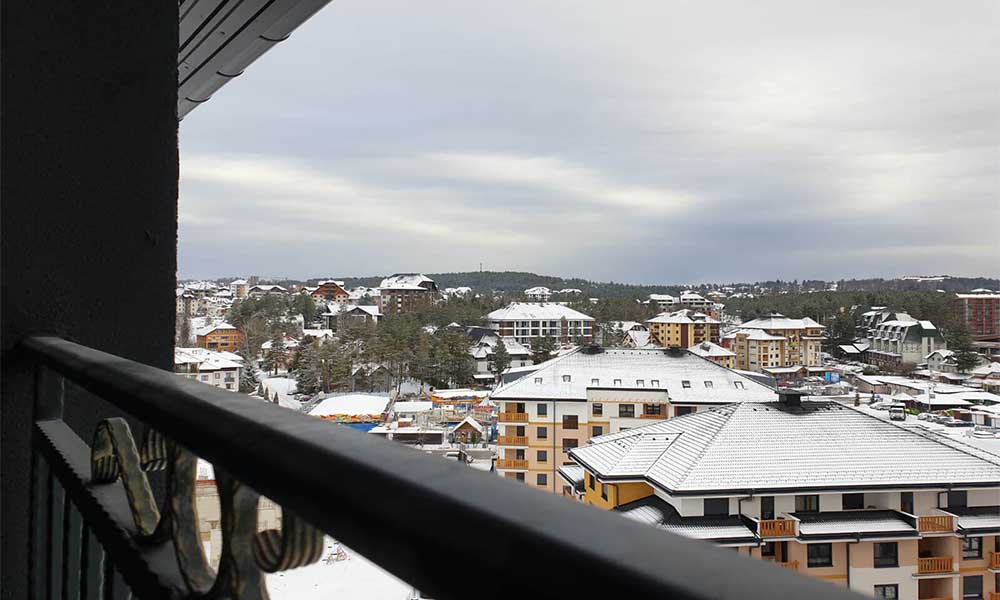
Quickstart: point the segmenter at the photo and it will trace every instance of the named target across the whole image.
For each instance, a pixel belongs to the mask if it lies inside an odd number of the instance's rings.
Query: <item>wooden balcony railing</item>
[[[947,573],[953,572],[953,558],[949,556],[939,557],[918,558],[918,574]]]
[[[528,469],[528,463],[527,459],[516,459],[498,458],[495,466],[499,469],[513,469],[524,470]]]
[[[550,577],[540,578],[530,569],[506,569],[503,589],[485,589],[484,598],[496,598],[509,589],[525,589],[540,597],[589,597],[600,591],[619,597],[688,600],[769,600],[777,596],[815,600],[851,600],[855,594],[815,579],[776,572],[727,550],[673,536],[610,513],[589,508],[344,427],[57,338],[37,336],[18,345],[18,361],[33,362],[36,374],[32,431],[31,542],[22,549],[29,555],[30,572],[22,577],[29,598],[189,598],[247,600],[267,597],[265,574],[318,561],[323,555],[328,534],[432,598],[454,600],[468,597],[470,589],[482,589],[482,574],[496,569],[496,539],[516,549],[523,564],[545,564]],[[224,532],[222,569],[213,572],[203,555],[194,494],[198,456],[214,464]],[[63,417],[64,407],[99,417],[104,405],[89,403],[96,396],[146,425],[145,437],[135,440],[129,422],[111,416],[96,429],[78,432]],[[282,507],[282,531],[257,532],[258,492]],[[462,553],[464,569],[446,573],[427,568],[427,556],[454,556]],[[146,474],[154,470],[166,476],[161,497],[155,496]],[[527,460],[502,459],[500,465],[527,468]],[[601,573],[598,581],[576,576],[582,573]],[[445,531],[474,532],[478,535],[441,535]],[[405,498],[408,510],[398,510],[399,498]],[[25,401],[21,395],[3,400],[12,403]]]
[[[528,413],[504,412],[500,412],[498,418],[498,422],[528,422]]]
[[[935,515],[933,516],[922,516],[918,518],[918,530],[921,532],[954,532],[953,517],[949,515]]]
[[[760,520],[759,525],[758,532],[760,536],[765,538],[770,537],[791,537],[795,536],[796,528],[795,526],[796,522],[788,519],[779,519],[777,520]]]
[[[996,592],[991,592],[987,593],[986,600],[1000,600],[1000,591]],[[951,600],[950,598],[947,600]]]
[[[990,569],[1000,569],[1000,552],[993,551],[995,552],[990,552],[988,567]],[[1000,591],[996,592],[1000,594]]]
[[[497,440],[498,445],[505,446],[528,446],[528,436],[508,435],[500,435]]]

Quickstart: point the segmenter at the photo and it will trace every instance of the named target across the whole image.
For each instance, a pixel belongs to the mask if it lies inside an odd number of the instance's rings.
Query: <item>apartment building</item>
[[[677,297],[667,294],[649,294],[647,303],[655,304],[659,309],[665,311],[680,303]]]
[[[801,366],[819,366],[821,362],[821,354],[824,326],[810,318],[792,319],[775,313],[765,317],[752,320],[742,324],[722,338],[722,345],[736,354],[734,366],[738,369],[762,372],[766,368]]]
[[[1000,457],[946,437],[900,427],[840,403],[799,399],[785,394],[779,402],[733,404],[593,439],[590,444],[568,451],[575,464],[560,470],[560,485],[566,495],[672,533],[721,545],[808,576],[817,577],[879,599],[1000,599]]]
[[[594,318],[561,304],[551,303],[530,303],[514,302],[505,307],[489,313],[486,317],[490,327],[501,337],[512,337],[520,344],[528,346],[542,338],[551,338],[559,342],[572,343],[578,341],[590,344],[594,338]]]
[[[552,290],[543,286],[536,286],[525,290],[524,293],[528,301],[537,302],[547,302],[553,294]]]
[[[470,348],[470,353],[476,365],[474,377],[479,381],[492,382],[495,378],[495,366],[494,359],[498,345],[502,341],[510,359],[509,368],[517,368],[532,365],[531,351],[511,337],[500,337],[490,329],[478,327],[471,327],[466,330],[472,340]]]
[[[592,437],[634,428],[656,420],[667,419],[734,402],[763,402],[775,399],[773,390],[715,363],[680,349],[602,349],[598,347],[584,347],[540,365],[534,372],[498,388],[490,398],[500,405],[497,471],[502,476],[524,482],[534,487],[551,491],[560,490],[556,480],[559,468],[570,462],[566,451],[583,445]]]
[[[976,293],[972,294],[956,294],[961,307],[961,313],[973,339],[979,341],[1000,341],[1000,294],[992,293]]]
[[[244,279],[237,279],[229,283],[229,287],[234,299],[243,299],[247,297],[249,293],[249,289],[250,285],[248,281]]]
[[[683,309],[675,312],[661,314],[647,321],[646,324],[653,342],[667,348],[688,348],[703,342],[720,343],[720,322],[706,314],[689,309]]]
[[[196,343],[198,347],[221,352],[238,352],[241,350],[242,338],[242,334],[235,326],[223,322],[200,328],[195,331]]]
[[[439,294],[436,283],[428,277],[422,274],[409,273],[407,274],[395,274],[382,280],[378,289],[380,307],[383,314],[397,314],[409,312],[421,304],[432,302],[438,298]]]
[[[715,343],[704,341],[696,345],[689,347],[688,351],[696,355],[716,363],[722,366],[730,369],[735,368],[735,353]]]
[[[872,328],[868,339],[870,346],[866,354],[868,362],[884,368],[896,368],[904,364],[915,365],[924,361],[924,357],[938,349],[946,349],[946,344],[941,334],[930,321],[914,319],[905,313],[895,313],[894,318],[881,321]]]
[[[182,376],[223,389],[234,391],[238,391],[241,372],[243,368],[243,358],[230,352],[218,352],[201,348],[179,348],[174,349],[174,372]]]
[[[344,283],[340,281],[320,281],[316,289],[309,293],[316,302],[329,303],[339,303],[344,304],[349,302],[351,298],[349,293],[344,288]]]

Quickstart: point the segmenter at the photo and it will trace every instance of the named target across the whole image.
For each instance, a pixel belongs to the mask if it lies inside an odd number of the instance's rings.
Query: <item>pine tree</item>
[[[270,347],[265,353],[264,360],[265,368],[275,374],[280,367],[285,364],[287,357],[287,352],[284,346],[284,335],[280,332],[275,332],[270,341]]]
[[[303,394],[312,395],[320,391],[322,378],[322,365],[317,344],[307,344],[299,349],[296,355],[295,365],[292,372],[296,382],[298,392]]]
[[[963,326],[953,330],[947,341],[948,349],[952,350],[954,354],[952,356],[956,362],[957,370],[961,373],[965,373],[975,368],[980,362],[980,357],[976,352],[971,342],[971,339],[967,328]]]
[[[554,340],[550,337],[543,337],[536,339],[532,346],[532,358],[533,364],[539,364],[551,359],[554,349]]]
[[[498,340],[494,350],[492,366],[492,370],[496,378],[499,379],[500,377],[509,367],[511,363],[511,357],[502,338],[498,339]]]
[[[243,393],[252,393],[258,388],[258,383],[255,374],[256,369],[252,361],[246,359],[245,366],[240,370],[239,387],[239,391]]]

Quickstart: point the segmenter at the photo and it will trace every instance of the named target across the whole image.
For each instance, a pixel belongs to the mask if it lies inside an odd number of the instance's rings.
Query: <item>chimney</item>
[[[807,395],[804,391],[793,389],[783,389],[778,392],[779,398],[779,403],[792,407],[797,407],[801,406],[801,401],[802,397]]]

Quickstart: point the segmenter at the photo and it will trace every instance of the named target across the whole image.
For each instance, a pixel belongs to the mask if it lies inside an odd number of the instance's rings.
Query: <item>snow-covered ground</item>
[[[325,554],[317,563],[297,569],[268,575],[266,580],[271,599],[278,600],[407,600],[414,588],[396,578],[352,550],[337,543],[327,536]],[[339,558],[336,551],[338,547],[344,551]]]
[[[269,396],[273,396],[274,392],[278,394],[279,400],[278,404],[283,407],[297,410],[301,410],[301,403],[293,398],[297,385],[295,379],[281,376],[269,377],[265,376],[261,381],[262,385]]]

